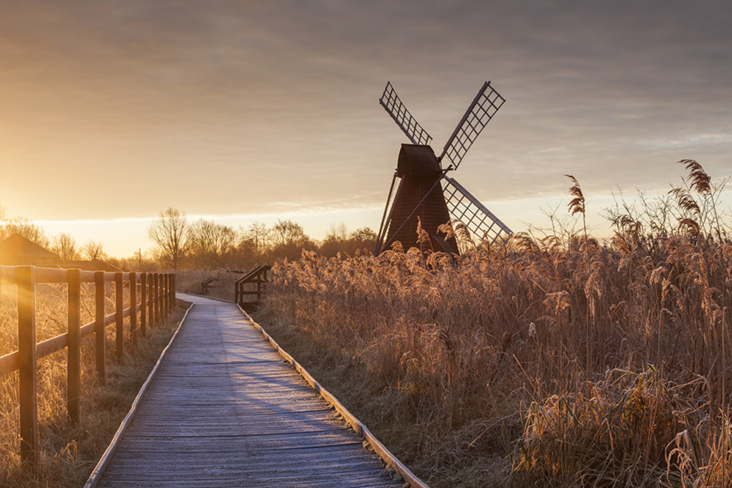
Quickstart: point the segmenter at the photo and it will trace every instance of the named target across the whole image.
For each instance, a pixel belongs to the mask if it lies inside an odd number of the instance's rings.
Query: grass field
[[[105,387],[99,384],[95,371],[93,335],[82,339],[82,390],[80,400],[81,420],[77,426],[68,421],[66,410],[66,348],[38,361],[38,421],[42,453],[36,473],[20,468],[19,443],[18,374],[14,373],[0,377],[0,486],[27,487],[81,487],[114,434],[144,381],[181,320],[184,309],[179,306],[168,324],[148,329],[148,337],[140,340],[134,349],[128,345],[122,361],[114,357],[114,327],[107,328],[107,381]],[[37,335],[39,341],[67,332],[67,301],[65,285],[37,285]],[[16,294],[14,286],[0,286],[0,356],[17,350]],[[82,284],[82,324],[93,321],[94,311],[93,285]],[[106,314],[114,313],[114,302],[108,298]],[[129,319],[125,319],[125,330],[129,332]],[[110,282],[109,296],[113,296]]]
[[[677,207],[668,207],[679,223],[669,230],[658,218],[657,206],[642,207],[641,214],[618,213],[615,238],[602,245],[582,232],[567,236],[515,234],[506,246],[479,246],[463,257],[411,251],[328,259],[307,251],[299,261],[277,263],[265,309],[257,316],[274,337],[340,398],[406,463],[432,486],[729,486],[732,481],[731,383],[732,247],[714,207],[688,209],[679,197]]]

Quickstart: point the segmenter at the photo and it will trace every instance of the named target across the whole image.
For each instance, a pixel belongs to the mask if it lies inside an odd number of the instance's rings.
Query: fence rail
[[[96,367],[99,382],[105,384],[106,327],[115,323],[115,343],[116,355],[119,359],[124,353],[125,342],[124,331],[124,319],[129,317],[130,340],[135,344],[139,335],[145,336],[147,326],[159,323],[172,311],[175,300],[175,275],[167,273],[151,273],[84,271],[77,269],[63,269],[37,268],[33,266],[0,266],[0,283],[17,286],[18,328],[18,351],[0,357],[0,376],[19,370],[20,433],[21,437],[20,450],[21,462],[35,465],[38,460],[39,444],[37,422],[37,360],[68,347],[67,384],[67,411],[72,422],[79,423],[79,413],[81,338],[94,334]],[[35,284],[68,284],[68,332],[38,343],[36,341],[36,323]],[[95,297],[95,321],[81,325],[81,283],[94,283]],[[115,313],[105,315],[106,282],[114,282]],[[129,297],[126,309],[124,303],[125,282],[129,288]]]

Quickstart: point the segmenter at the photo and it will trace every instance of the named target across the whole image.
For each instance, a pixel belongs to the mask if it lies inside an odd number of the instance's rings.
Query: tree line
[[[148,235],[155,245],[153,257],[162,267],[175,269],[188,268],[215,268],[226,267],[248,269],[258,264],[271,263],[279,259],[296,260],[304,250],[314,250],[325,256],[334,256],[339,253],[351,255],[372,251],[377,237],[372,229],[365,227],[349,232],[345,224],[332,225],[323,240],[314,240],[306,234],[302,226],[290,220],[279,220],[270,227],[256,221],[248,227],[235,229],[212,220],[200,219],[191,222],[183,211],[172,208],[162,211],[149,228]]]
[[[9,217],[0,205],[0,241],[16,233],[56,254],[63,260],[103,260],[124,270],[139,271],[152,271],[160,269],[209,268],[228,267],[238,269],[249,269],[255,265],[269,263],[284,258],[291,260],[299,258],[303,250],[314,250],[325,256],[334,256],[338,253],[353,255],[360,252],[373,251],[377,234],[368,227],[349,232],[345,224],[332,225],[323,240],[315,240],[306,234],[302,226],[290,220],[278,220],[271,228],[257,221],[246,228],[235,228],[205,219],[190,221],[184,212],[171,208],[162,211],[148,229],[148,234],[155,247],[149,252],[140,252],[125,258],[112,257],[105,252],[102,243],[91,239],[79,244],[68,232],[49,236],[43,228],[25,217]]]

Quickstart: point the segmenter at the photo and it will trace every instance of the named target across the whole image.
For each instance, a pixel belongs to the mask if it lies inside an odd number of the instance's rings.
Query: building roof
[[[106,271],[117,272],[122,270],[110,264],[98,259],[92,260],[60,260],[59,256],[47,250],[35,243],[16,233],[5,239],[0,242],[0,264],[7,265],[33,265],[42,267],[77,268],[93,271]]]
[[[429,177],[433,177],[440,172],[440,165],[431,147],[427,145],[420,145],[402,144],[398,158],[397,169],[397,173],[400,178],[406,175]]]
[[[54,258],[58,259],[58,256],[35,243],[16,233],[1,241],[0,242],[0,258]]]

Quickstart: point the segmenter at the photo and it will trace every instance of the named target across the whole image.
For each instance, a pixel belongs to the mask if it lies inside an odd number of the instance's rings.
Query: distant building
[[[59,256],[18,234],[14,234],[0,242],[0,264],[5,265],[24,265],[47,266],[57,266],[60,261]]]
[[[14,234],[0,242],[0,265],[10,266],[27,265],[31,265],[40,267],[63,268],[78,268],[90,271],[106,271],[117,272],[122,270],[110,264],[100,260],[61,260],[59,256],[18,234]]]

